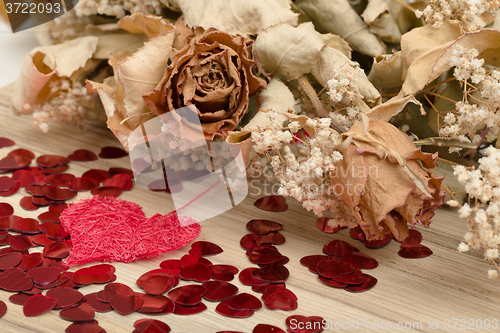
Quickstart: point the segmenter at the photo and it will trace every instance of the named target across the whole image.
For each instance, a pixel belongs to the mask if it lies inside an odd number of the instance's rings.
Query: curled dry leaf
[[[97,91],[102,101],[108,118],[107,125],[124,146],[127,147],[127,137],[138,126],[151,118],[151,113],[144,103],[142,95],[152,90],[160,82],[169,58],[171,57],[172,45],[174,38],[174,25],[164,23],[160,17],[148,16],[137,13],[122,19],[118,23],[118,27],[135,34],[144,33],[149,39],[142,47],[132,54],[125,52],[111,56],[109,62],[114,70],[114,77],[106,80],[102,83],[88,81],[87,87],[91,91]]]
[[[382,43],[378,40],[376,36],[369,31],[368,27],[350,5],[348,0],[302,0],[296,3],[298,7],[305,11],[312,20],[317,28],[326,32],[330,32],[338,35],[347,41],[352,48],[359,52],[370,56],[374,56],[385,53],[385,48]]]
[[[373,63],[372,67],[368,76],[368,80],[378,89],[382,89],[386,91],[394,89],[399,89],[403,83],[402,78],[402,52],[398,51],[393,54],[381,55],[374,57]]]
[[[285,23],[271,27],[259,34],[254,44],[254,49],[257,53],[263,67],[269,74],[274,75],[285,81],[297,79],[302,75],[309,73],[311,69],[321,57],[321,51],[325,44],[322,35],[316,31],[312,23],[308,22],[295,27]]]
[[[327,34],[322,34],[323,39],[326,46],[330,47],[339,51],[343,54],[350,59],[351,59],[351,52],[352,50],[348,42],[347,42],[339,36],[329,33],[325,33]]]
[[[371,32],[380,37],[383,41],[391,43],[398,43],[401,36],[401,31],[397,21],[401,11],[402,11],[402,6],[397,2],[394,6],[392,3],[396,1],[378,0],[370,0],[367,6],[361,16],[365,22],[369,27]]]
[[[169,4],[179,8],[183,13],[186,24],[191,27],[196,27],[200,26],[206,30],[213,28],[232,34],[242,34],[255,35],[267,28],[282,23],[287,23],[294,26],[298,24],[298,15],[292,11],[289,0],[276,0],[272,1],[262,0],[244,1],[246,0],[168,0]]]
[[[311,74],[315,77],[322,86],[326,86],[327,82],[333,77],[333,72],[340,69],[345,66],[357,67],[357,64],[353,62],[341,52],[330,47],[324,47],[321,53],[321,57],[311,70]],[[381,97],[379,92],[368,79],[364,73],[360,73],[357,78],[357,82],[360,92],[363,96],[365,102],[372,104],[377,104]]]
[[[346,140],[342,143],[343,160],[336,166],[342,171],[335,174],[331,179],[333,185],[339,184],[344,190],[340,196],[356,219],[369,240],[381,239],[391,233],[399,240],[405,239],[408,235],[408,222],[412,227],[419,222],[428,227],[436,209],[442,205],[444,197],[444,191],[442,187],[443,178],[439,178],[430,170],[436,166],[437,153],[433,154],[423,152],[413,144],[409,137],[390,124],[382,121],[364,119],[357,120],[348,133],[343,134]]]
[[[425,113],[424,109],[420,102],[416,99],[414,95],[403,96],[401,93],[396,96],[390,99],[384,103],[377,106],[371,109],[371,111],[366,115],[371,119],[378,120],[387,122],[394,116],[401,112],[409,102],[420,106],[421,110],[421,113]]]
[[[99,41],[98,37],[88,36],[79,38],[55,45],[37,47],[30,52],[25,58],[22,64],[21,74],[16,82],[12,103],[13,108],[17,113],[29,114],[33,111],[38,99],[41,98],[40,94],[50,79],[55,80],[59,77],[64,77],[68,78],[75,74],[82,75],[78,71],[82,69],[87,73],[92,72],[97,64],[91,66],[87,66],[93,55],[96,50]],[[44,93],[48,96],[48,91]]]

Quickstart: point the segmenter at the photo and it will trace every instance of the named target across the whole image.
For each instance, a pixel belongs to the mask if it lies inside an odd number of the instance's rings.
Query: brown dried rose
[[[380,239],[391,233],[399,240],[404,240],[408,235],[408,224],[412,227],[421,222],[426,228],[430,224],[435,208],[442,206],[444,198],[444,190],[441,185],[444,177],[438,178],[430,169],[436,166],[437,153],[433,154],[423,152],[413,144],[409,137],[389,123],[365,118],[364,120],[355,122],[350,131],[344,134],[346,138],[342,146],[343,160],[336,166],[341,170],[332,177],[332,185],[337,185],[344,189],[341,196],[369,240]]]
[[[244,37],[235,37],[220,31],[210,29],[195,39],[189,44],[174,54],[173,61],[167,68],[161,81],[152,92],[143,95],[145,104],[155,113],[160,115],[188,105],[193,105],[197,107],[202,127],[207,140],[212,140],[216,136],[227,137],[229,131],[235,128],[247,110],[250,96],[267,87],[265,81],[255,76],[252,72],[252,68],[255,63],[249,56]]]

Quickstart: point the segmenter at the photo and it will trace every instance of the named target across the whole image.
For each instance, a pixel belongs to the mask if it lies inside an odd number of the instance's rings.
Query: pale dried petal
[[[420,107],[423,112],[423,107],[420,102],[416,99],[414,95],[409,95],[404,97],[401,93],[396,96],[390,99],[384,103],[374,107],[368,115],[370,119],[378,120],[387,122],[394,116],[401,112],[409,102],[420,106]]]
[[[385,48],[382,43],[378,40],[376,36],[369,31],[368,27],[350,5],[348,0],[301,0],[296,3],[298,7],[305,11],[312,20],[318,29],[338,35],[347,41],[352,48],[359,52],[370,56],[374,56],[385,53]]]
[[[347,42],[339,36],[331,33],[325,33],[327,34],[322,34],[325,45],[339,51],[343,54],[350,59],[351,57],[351,52],[352,50],[348,42]]]
[[[402,77],[402,53],[403,52],[399,51],[392,54],[375,56],[372,67],[368,76],[368,80],[378,89],[389,90],[399,88],[401,87],[403,82]]]
[[[170,0],[169,4],[178,7],[183,12],[185,21],[188,26],[193,27],[199,26],[205,29],[214,28],[232,34],[243,34],[254,35],[258,34],[269,27],[282,23],[287,23],[294,26],[298,24],[298,15],[292,11],[289,0],[275,0],[271,1],[263,0],[254,0],[250,1],[242,0]]]
[[[309,73],[311,69],[321,57],[321,50],[325,45],[321,34],[316,31],[312,23],[308,22],[295,27],[285,23],[270,28],[259,34],[254,44],[254,49],[257,53],[264,69],[270,74],[276,76],[285,81],[296,79],[302,75]]]

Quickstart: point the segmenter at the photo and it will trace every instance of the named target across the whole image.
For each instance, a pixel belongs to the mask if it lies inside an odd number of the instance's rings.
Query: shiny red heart
[[[130,295],[128,296],[134,295],[134,291],[131,288],[124,284],[120,283],[111,283],[106,285],[102,291],[98,292],[96,296],[98,300],[109,303],[111,300],[111,298],[117,295],[126,295],[124,296]]]
[[[269,220],[252,220],[248,222],[246,226],[249,231],[256,234],[263,235],[261,234],[266,234],[270,232],[273,232],[278,231],[282,229],[282,225],[280,223]]]
[[[349,286],[345,287],[345,290],[352,292],[361,292],[366,291],[372,288],[376,285],[377,281],[377,279],[372,276],[367,274],[363,274],[363,281],[361,284],[357,285]]]
[[[258,280],[253,277],[252,272],[258,269],[258,268],[253,267],[249,267],[241,271],[239,275],[239,279],[242,284],[250,286],[259,286],[266,285],[266,283]]]
[[[30,211],[34,211],[40,208],[40,206],[34,204],[33,201],[33,197],[29,196],[24,196],[20,201],[20,206],[25,210]]]
[[[20,305],[24,305],[26,302],[32,295],[24,294],[26,293],[19,292],[19,293],[11,295],[9,298],[9,301],[15,304]]]
[[[76,305],[84,300],[84,295],[80,292],[74,289],[70,288],[55,288],[47,291],[46,296],[54,298],[58,301],[54,308],[59,309],[72,307]]]
[[[25,191],[30,194],[37,197],[42,197],[43,195],[43,191],[42,193],[43,186],[38,186],[39,185],[35,186],[29,186],[25,188]]]
[[[184,285],[186,286],[179,287],[172,290],[167,294],[176,304],[187,306],[194,306],[200,303],[203,295],[208,291],[204,286],[196,285]]]
[[[45,181],[49,184],[60,187],[70,187],[72,180],[76,177],[72,174],[66,173],[59,173],[57,174],[52,174],[45,177]]]
[[[252,332],[253,333],[286,333],[285,331],[275,326],[266,324],[257,324],[259,325],[255,326]]]
[[[225,300],[218,304],[216,308],[216,312],[224,316],[230,317],[233,318],[244,318],[249,317],[253,315],[254,311],[250,310],[239,310],[241,311],[234,310],[229,307],[229,303],[231,302],[232,298],[230,298]]]
[[[210,280],[212,277],[212,273],[211,269],[207,265],[200,263],[195,263],[182,268],[178,275],[185,280],[193,280],[199,282],[204,282]]]
[[[283,257],[278,251],[268,247],[262,247],[260,248],[256,248],[252,250],[249,256],[249,260],[253,263],[258,264],[269,264],[274,263],[282,259]]]
[[[234,279],[234,275],[238,273],[240,271],[235,266],[227,265],[211,265],[210,268],[212,272],[212,279],[222,281],[230,281]]]
[[[331,256],[336,256],[340,257],[344,255],[348,252],[359,252],[359,250],[355,247],[344,241],[340,240],[333,240],[325,245],[323,248],[323,253],[324,253]]]
[[[62,240],[68,238],[69,238],[70,235],[66,231],[62,225],[53,223],[51,222],[45,222],[39,225],[39,229],[47,235],[50,239],[57,240]]]
[[[124,191],[128,191],[132,189],[133,185],[133,181],[132,181],[131,177],[126,174],[117,174],[111,178],[107,179],[102,182],[103,186],[112,187],[116,187],[120,188]]]
[[[11,190],[15,183],[11,178],[6,176],[2,176],[1,178],[0,176],[0,192],[3,192]]]
[[[101,333],[105,332],[103,328],[99,326],[97,321],[95,319],[94,321],[88,322],[75,322],[68,326],[65,331],[67,333]]]
[[[100,169],[93,169],[86,171],[81,177],[93,179],[99,183],[100,183],[105,180],[109,178],[110,178],[108,171]]]
[[[345,287],[349,285],[347,284],[339,282],[338,282],[332,279],[326,278],[320,275],[318,275],[319,280],[325,284],[335,288],[343,289]]]
[[[93,293],[92,293],[85,295],[86,301],[85,299],[85,303],[89,305],[97,312],[108,312],[112,310],[111,306],[109,303],[103,302],[97,299],[97,292]]]
[[[340,275],[340,276],[333,278],[336,282],[343,283],[349,285],[358,285],[362,283],[363,281],[363,274],[361,270],[355,269],[352,273]]]
[[[84,149],[78,149],[80,150],[76,150],[71,154],[68,157],[70,160],[84,162],[89,161],[93,161],[98,159],[96,154],[94,152]]]
[[[60,211],[50,211],[50,207],[49,206],[49,211],[44,212],[38,215],[38,219],[43,222],[47,222],[60,223],[60,216],[62,212],[62,210]]]
[[[117,197],[122,193],[122,189],[118,187],[106,186],[100,186],[102,187],[97,187],[91,190],[91,194],[94,195],[99,195],[105,197]]]
[[[12,215],[14,212],[14,208],[8,203],[1,202],[0,205],[0,217],[9,216],[7,215]]]
[[[14,185],[13,186],[10,190],[6,191],[4,191],[0,192],[0,197],[9,197],[17,193],[18,191],[21,187],[21,182],[17,181],[14,181]]]
[[[359,269],[373,269],[377,267],[378,267],[378,261],[373,258],[367,255],[361,253],[353,252],[349,252],[341,258],[341,261],[344,262],[348,263]]]
[[[5,315],[7,311],[7,307],[6,303],[0,300],[0,318],[1,318]]]
[[[240,293],[233,297],[232,297],[228,303],[228,305],[232,310],[239,311],[246,310],[255,311],[261,308],[262,308],[262,302],[256,297],[250,294],[246,293]]]
[[[31,159],[21,156],[8,156],[0,160],[0,169],[15,170],[21,169],[27,167],[31,163]]]
[[[36,161],[38,165],[39,166],[43,168],[50,168],[62,165],[65,165],[69,163],[69,159],[65,157],[56,155],[42,155],[38,157]]]
[[[110,304],[113,309],[122,315],[126,315],[134,312],[141,308],[144,302],[143,298],[140,296],[135,294],[133,295],[116,295],[111,298]]]
[[[144,289],[144,292],[150,295],[160,295],[166,292],[176,285],[176,280],[173,276],[169,275],[162,275],[158,274],[156,275],[152,275],[148,278],[143,280],[142,285]]]
[[[32,152],[28,150],[20,148],[21,149],[16,149],[10,152],[9,152],[7,156],[12,157],[16,156],[23,157],[24,157],[31,160],[32,159],[34,159],[36,155]]]
[[[177,304],[175,306],[173,313],[177,315],[187,315],[196,314],[206,310],[207,306],[203,303],[199,303],[199,304],[192,306],[185,306]]]
[[[288,209],[288,205],[286,203],[286,198],[280,195],[271,195],[258,199],[254,204],[255,206],[263,210],[275,212],[280,212],[284,211]]]
[[[142,294],[141,296],[144,302],[140,309],[137,310],[137,312],[144,313],[159,313],[164,311],[168,307],[172,312],[175,306],[172,300],[162,295],[153,296],[153,295]]]
[[[109,177],[113,177],[118,174],[126,174],[131,178],[133,179],[134,177],[134,173],[131,169],[119,167],[112,167],[108,169],[108,171]]]
[[[324,255],[310,255],[308,256],[302,257],[300,260],[301,265],[308,267],[310,271],[317,274],[317,270],[316,267],[319,262],[323,260],[327,260],[332,258],[331,257]]]
[[[27,300],[23,306],[23,312],[26,317],[30,317],[40,315],[49,311],[55,307],[58,301],[54,298],[48,297],[40,294],[32,296]]]
[[[318,316],[311,316],[307,317],[300,315],[293,315],[286,318],[286,325],[289,330],[293,333],[319,333],[323,331],[323,325],[322,323],[324,319]]]
[[[251,273],[255,279],[262,281],[265,283],[282,283],[288,279],[289,275],[289,270],[285,266],[277,264],[271,264],[254,271]]]
[[[230,283],[222,281],[208,281],[203,283],[203,285],[207,290],[203,297],[205,299],[209,301],[222,301],[226,299],[230,298],[235,295],[238,291],[238,287]]]
[[[423,237],[419,231],[414,229],[410,229],[409,232],[409,236],[405,239],[401,245],[402,248],[408,248],[415,247],[419,246],[422,241]]]
[[[297,309],[298,305],[297,298],[292,292],[285,288],[284,290],[278,290],[269,294],[265,299],[264,303],[266,307],[272,310],[280,309],[286,311],[292,311]]]
[[[112,273],[109,273],[105,271],[90,267],[86,268],[82,268],[76,271],[73,276],[73,281],[78,284],[87,285],[95,283],[99,284],[103,283],[107,283],[115,280],[116,276]]]
[[[223,252],[222,248],[216,244],[210,242],[204,241],[196,241],[198,242],[194,242],[191,246],[191,249],[189,250],[189,254],[194,255],[205,256],[209,256],[219,254]]]
[[[95,312],[93,308],[88,304],[84,303],[74,307],[70,308],[60,311],[59,315],[64,319],[69,321],[78,322],[92,322],[95,316]]]
[[[147,284],[147,280],[158,275],[175,277],[173,278],[176,280],[175,285],[177,285],[179,277],[175,275],[172,271],[164,269],[155,269],[145,273],[140,277],[136,280],[137,285],[143,288]]]
[[[366,240],[365,234],[361,233],[358,238],[363,241],[366,247],[372,249],[378,249],[383,247],[390,243],[392,239],[392,234],[387,235],[383,238],[379,240]]]
[[[0,217],[0,230],[11,230],[12,225],[18,220],[22,219],[21,217],[14,215],[7,215],[9,216]]]
[[[128,154],[124,149],[116,147],[107,146],[102,148],[98,156],[101,158],[106,159],[111,159],[120,158],[126,156],[128,156]]]
[[[280,245],[284,244],[286,240],[284,236],[281,233],[277,232],[270,232],[270,233],[263,235],[259,235],[260,241],[261,239],[261,244],[269,244]]]
[[[347,227],[336,226],[338,227],[333,227],[328,224],[330,218],[318,218],[317,221],[317,227],[322,231],[326,233],[332,234],[337,232],[342,229],[344,229]]]
[[[415,259],[424,258],[429,256],[433,254],[432,250],[427,247],[423,245],[417,245],[419,246],[405,247],[401,247],[401,248],[398,253],[401,257],[409,259]]]
[[[9,253],[1,255],[0,256],[0,271],[3,271],[17,266],[21,261],[23,256],[22,254],[18,252],[13,252],[15,253]]]
[[[45,246],[52,243],[54,241],[48,238],[47,238],[46,234],[42,233],[43,234],[39,234],[32,237],[31,240],[34,243],[43,246]]]
[[[45,185],[42,190],[42,194],[49,199],[59,201],[63,201],[68,200],[74,198],[77,194],[77,192],[72,191],[68,189],[63,189],[56,186],[50,185]]]
[[[42,290],[50,289],[58,287],[63,285],[69,281],[69,278],[65,273],[61,274],[59,278],[52,282],[51,283],[42,285],[34,284],[35,287]]]
[[[16,251],[25,251],[29,249],[33,244],[30,239],[27,236],[23,235],[11,235],[9,238],[9,243],[10,247]]]
[[[63,259],[68,257],[70,252],[71,248],[69,245],[64,242],[58,241],[54,241],[48,244],[47,244],[43,250],[43,253],[45,257],[55,259]]]
[[[181,261],[178,259],[168,259],[166,260],[165,260],[160,263],[160,267],[168,271],[173,271],[171,272],[179,274],[178,273],[181,269]]]
[[[36,267],[42,264],[43,260],[43,257],[41,253],[32,253],[30,254],[24,254],[23,253],[21,262],[16,267],[24,271],[26,271]]]
[[[61,173],[67,170],[70,167],[67,165],[62,165],[58,166],[49,168],[41,168],[40,170],[42,174],[46,176],[49,175],[54,174]],[[37,185],[38,183],[38,178],[37,180]]]
[[[339,260],[322,260],[317,265],[317,270],[320,275],[331,279],[335,279],[341,275],[345,275],[354,272],[355,268],[354,266],[348,263],[342,262]]]
[[[71,185],[70,183],[69,189],[76,192],[87,191],[89,191],[99,186],[99,183],[95,180],[90,178],[80,177],[76,177],[71,180]]]
[[[246,250],[251,250],[255,248],[257,248],[261,246],[261,241],[258,235],[254,234],[247,234],[241,238],[240,243],[241,247]]]
[[[196,255],[187,254],[183,256],[182,256],[179,263],[180,263],[181,269],[184,267],[197,263],[201,263],[206,265],[207,266],[211,266],[213,265],[211,261],[203,257]]]
[[[21,187],[25,187],[35,185],[36,181],[36,179],[34,175],[30,172],[26,170],[17,170],[19,171],[15,171],[12,175],[13,180],[21,182]]]
[[[48,284],[58,279],[63,271],[60,268],[56,267],[37,267],[27,271],[27,275],[31,277],[32,278],[34,283],[37,284],[41,285]]]
[[[0,137],[0,148],[10,147],[11,146],[15,145],[15,142],[12,140],[8,138],[2,137]]]
[[[146,318],[147,319],[143,319],[137,320],[134,324],[135,329],[136,327],[137,333],[169,333],[171,330],[169,326],[163,322],[162,321]]]
[[[39,224],[37,220],[30,218],[22,218],[24,219],[20,219],[13,223],[11,227],[12,231],[14,231],[25,234],[38,234],[42,231],[39,230]]]

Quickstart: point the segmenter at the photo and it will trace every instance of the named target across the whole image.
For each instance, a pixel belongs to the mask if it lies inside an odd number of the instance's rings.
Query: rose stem
[[[330,118],[328,113],[319,99],[314,89],[306,76],[303,75],[298,78],[298,82],[301,87],[308,96],[320,117],[326,118]],[[336,131],[341,134],[347,131],[342,127],[342,126],[332,119],[330,127]]]

